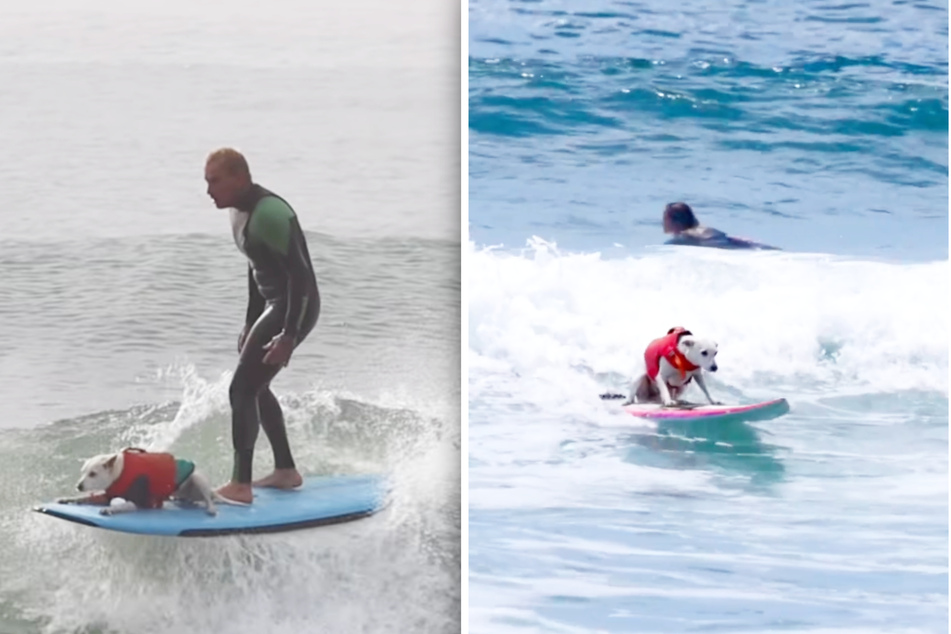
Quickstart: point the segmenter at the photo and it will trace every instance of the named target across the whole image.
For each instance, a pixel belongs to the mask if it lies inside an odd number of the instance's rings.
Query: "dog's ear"
[[[692,348],[693,347],[695,343],[693,339],[685,338],[680,342],[682,342],[684,346],[688,348]]]
[[[118,455],[117,454],[113,454],[104,464],[105,468],[109,469],[111,470],[114,466]]]

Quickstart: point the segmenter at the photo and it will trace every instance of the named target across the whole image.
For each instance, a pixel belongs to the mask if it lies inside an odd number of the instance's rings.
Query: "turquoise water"
[[[948,628],[948,126],[947,5],[918,2],[827,3],[817,2],[476,2],[469,8],[469,369],[470,623],[473,632],[946,632]],[[732,403],[787,397],[792,411],[779,420],[718,426],[641,424],[596,397],[601,390],[622,391],[641,370],[644,345],[676,324],[719,342],[719,370],[708,383],[715,398]],[[742,253],[662,246],[661,213],[666,202],[688,201],[704,224],[781,247],[780,252]]]

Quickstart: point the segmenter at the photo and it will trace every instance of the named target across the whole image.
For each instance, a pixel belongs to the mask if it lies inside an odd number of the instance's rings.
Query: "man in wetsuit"
[[[231,481],[217,490],[219,494],[234,501],[252,503],[252,459],[259,426],[263,426],[274,453],[275,471],[253,485],[288,489],[301,486],[302,480],[290,452],[282,410],[270,387],[271,381],[288,362],[294,349],[303,341],[316,324],[320,308],[320,297],[305,238],[294,211],[284,199],[253,182],[244,156],[235,150],[225,147],[207,157],[205,172],[208,193],[218,208],[230,208],[232,229],[237,247],[247,257],[249,298],[245,323],[238,339],[239,361],[229,390],[234,451],[234,468]]]
[[[716,248],[729,249],[778,250],[778,248],[753,242],[749,240],[729,236],[723,232],[713,228],[700,225],[692,210],[685,202],[669,203],[665,209],[663,219],[664,232],[674,236],[665,243],[671,245],[703,246]]]

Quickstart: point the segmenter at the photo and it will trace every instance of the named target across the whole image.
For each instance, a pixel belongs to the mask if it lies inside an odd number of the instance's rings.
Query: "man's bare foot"
[[[240,502],[250,504],[253,502],[253,493],[251,485],[232,481],[215,490],[216,492],[223,497],[236,502]]]
[[[301,486],[303,482],[302,475],[295,469],[276,469],[269,475],[254,482],[252,486],[285,489],[293,489]]]

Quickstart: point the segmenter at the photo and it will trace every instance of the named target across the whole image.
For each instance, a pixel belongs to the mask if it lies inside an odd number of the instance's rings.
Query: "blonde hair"
[[[232,175],[246,176],[250,181],[250,172],[246,158],[238,151],[232,148],[221,148],[211,153],[206,160],[206,165],[213,163],[218,163],[224,168],[226,172]]]

